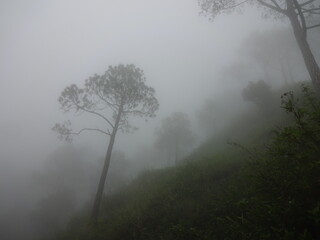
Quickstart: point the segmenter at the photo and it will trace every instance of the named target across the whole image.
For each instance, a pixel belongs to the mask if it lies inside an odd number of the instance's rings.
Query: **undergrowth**
[[[64,233],[59,233],[56,239],[68,239],[87,240],[92,239],[125,240],[169,240],[208,239],[229,240],[250,239],[254,240],[297,239],[311,240],[320,238],[320,195],[319,188],[320,180],[319,176],[320,168],[320,103],[318,94],[303,85],[301,93],[286,92],[282,97],[282,107],[292,120],[288,126],[279,128],[272,136],[264,149],[259,151],[243,148],[248,151],[235,151],[233,146],[229,146],[230,151],[226,149],[222,154],[193,154],[185,164],[170,168],[145,172],[128,186],[117,193],[104,199],[103,207],[100,220],[97,224],[89,224],[84,216],[73,219]]]

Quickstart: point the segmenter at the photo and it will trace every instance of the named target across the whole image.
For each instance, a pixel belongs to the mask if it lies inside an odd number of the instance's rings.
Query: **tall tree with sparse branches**
[[[134,116],[147,118],[154,117],[159,105],[155,95],[155,90],[145,84],[145,77],[143,71],[134,65],[125,65],[121,64],[117,66],[109,66],[108,70],[102,75],[95,75],[85,80],[84,87],[80,88],[74,84],[65,88],[58,99],[62,109],[66,112],[85,113],[92,115],[104,121],[105,125],[104,129],[87,127],[77,131],[72,130],[70,120],[62,124],[57,123],[52,129],[59,133],[59,138],[63,140],[71,141],[74,135],[78,135],[85,131],[95,131],[103,134],[109,137],[109,143],[95,199],[91,217],[93,221],[97,220],[107,174],[111,158],[112,151],[117,132],[120,130],[126,132],[135,129],[129,122],[129,116]]]
[[[204,13],[211,16],[213,18],[219,14],[224,12],[228,12],[238,8],[240,8],[247,4],[253,4],[263,8],[266,12],[266,16],[270,14],[281,18],[286,17],[289,21],[293,29],[294,35],[304,59],[305,64],[311,78],[313,85],[320,90],[320,69],[318,63],[317,63],[309,45],[307,38],[307,34],[308,30],[320,27],[320,23],[309,23],[308,19],[320,14],[320,0],[198,0],[200,6]]]

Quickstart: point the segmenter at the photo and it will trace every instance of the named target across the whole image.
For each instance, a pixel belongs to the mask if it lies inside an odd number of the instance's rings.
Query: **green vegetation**
[[[105,198],[99,223],[90,225],[86,220],[86,212],[72,220],[65,232],[59,234],[56,239],[77,239],[82,240],[95,239],[158,240],[215,239],[221,240],[256,239],[274,240],[279,239],[319,239],[320,219],[320,205],[319,178],[320,164],[319,160],[320,152],[320,100],[316,94],[303,85],[301,93],[286,92],[282,97],[282,107],[291,119],[288,126],[282,127],[273,135],[267,134],[269,144],[262,150],[254,150],[251,144],[258,136],[249,135],[248,139],[244,144],[250,148],[236,148],[232,146],[221,150],[222,154],[214,154],[212,150],[216,141],[211,140],[206,143],[187,159],[185,163],[172,168],[145,172],[131,184],[116,194]],[[264,132],[271,132],[265,125],[259,124],[254,129],[265,129]]]

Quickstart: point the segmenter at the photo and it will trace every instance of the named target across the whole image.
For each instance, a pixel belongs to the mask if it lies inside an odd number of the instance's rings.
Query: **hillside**
[[[218,152],[215,147],[221,141],[216,137],[203,144],[180,165],[165,169],[149,171],[142,174],[129,185],[117,193],[104,199],[99,222],[94,224],[88,222],[86,211],[73,218],[65,231],[58,234],[55,239],[79,239],[83,240],[94,239],[127,239],[159,240],[184,239],[319,239],[320,217],[319,173],[320,139],[320,102],[318,96],[304,86],[301,93],[288,93],[282,97],[282,106],[287,115],[277,114],[271,119],[250,122],[251,116],[246,116],[227,131],[234,132],[238,128],[240,142],[220,146]],[[273,131],[275,122],[280,125],[288,125],[278,129],[277,134]]]

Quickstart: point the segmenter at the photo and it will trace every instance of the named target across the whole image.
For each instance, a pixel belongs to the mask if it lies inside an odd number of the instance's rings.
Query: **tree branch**
[[[126,114],[135,114],[140,115],[138,114],[142,115],[146,115],[149,113],[147,111],[137,110],[124,110],[123,113]]]
[[[298,5],[301,7],[302,7],[311,3],[315,1],[316,0],[310,0],[308,1],[307,1]]]
[[[234,8],[239,6],[249,1],[250,0],[245,0],[241,2],[231,6],[221,8],[223,9],[221,10],[226,10]]]
[[[74,102],[75,106],[84,111],[98,116],[102,118],[113,128],[114,128],[113,124],[111,123],[109,119],[108,119],[104,116],[101,114],[94,111],[89,110],[82,106],[81,106]]]
[[[303,13],[302,12],[301,7],[298,2],[297,0],[292,0],[294,5],[295,5],[296,10],[297,9],[299,17],[300,17],[301,24],[302,26],[301,25],[303,32],[303,38],[306,39],[307,35],[307,30],[305,18]]]
[[[287,14],[286,10],[283,9],[277,6],[279,6],[277,3],[275,6],[271,4],[267,3],[262,0],[257,0],[260,4],[266,7],[278,12],[283,14]],[[273,0],[272,2],[274,2]]]
[[[112,110],[116,112],[118,111],[117,106],[118,108],[118,105],[114,103],[112,103],[105,98],[104,98],[99,91],[96,91],[96,95],[100,98],[100,100],[106,103]]]
[[[279,4],[278,4],[276,0],[271,0],[272,2],[275,6],[276,7],[279,9],[281,9],[282,11],[286,11],[285,10],[281,8]]]
[[[79,135],[84,131],[96,131],[102,133],[106,135],[110,136],[112,135],[108,132],[106,132],[100,129],[96,128],[84,128],[79,131],[77,132],[69,132],[69,134],[78,135]]]
[[[315,24],[317,25],[311,25],[313,26],[306,27],[306,29],[310,29],[318,27],[320,27],[320,24]]]
[[[320,7],[316,8],[308,9],[302,8],[302,12],[304,13],[315,14],[320,14],[320,12],[316,12],[319,11],[320,11]]]

